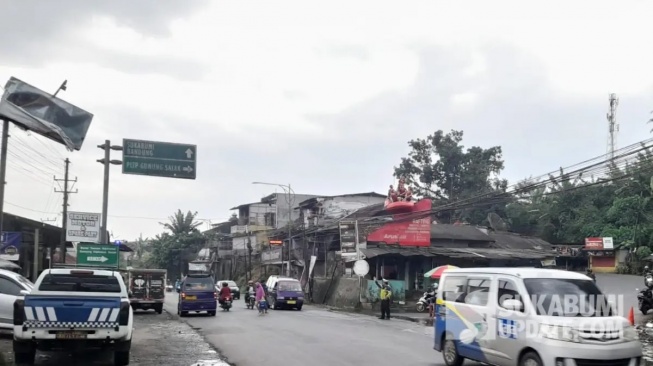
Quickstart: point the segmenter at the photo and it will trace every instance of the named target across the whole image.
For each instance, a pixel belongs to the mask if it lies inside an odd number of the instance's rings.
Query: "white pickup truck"
[[[36,350],[76,352],[94,349],[114,350],[114,365],[119,366],[129,365],[131,342],[133,330],[133,314],[124,282],[119,272],[111,270],[61,268],[45,270],[38,278],[31,292],[15,301],[13,314],[14,330],[13,348],[16,364],[33,365]]]

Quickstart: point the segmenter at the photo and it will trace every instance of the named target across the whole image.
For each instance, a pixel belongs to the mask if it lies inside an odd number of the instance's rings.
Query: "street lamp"
[[[292,229],[291,225],[292,221],[292,211],[293,213],[292,205],[292,201],[290,195],[295,196],[295,192],[291,188],[290,184],[286,185],[274,183],[260,182],[252,182],[252,184],[259,185],[264,185],[277,186],[282,188],[285,194],[287,191],[288,199],[287,197],[289,213],[288,228],[288,252],[287,256],[288,260],[286,271],[286,275],[290,278],[290,264],[291,258],[290,253],[292,241]],[[282,248],[282,257],[281,255],[282,269],[283,267],[283,246]]]

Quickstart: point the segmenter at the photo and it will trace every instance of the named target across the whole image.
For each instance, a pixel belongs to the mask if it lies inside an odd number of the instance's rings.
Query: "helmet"
[[[249,284],[253,284],[254,283],[253,280],[249,280],[248,283]]]
[[[383,279],[383,283],[386,283],[386,285],[389,281],[387,279]]]
[[[647,267],[646,265],[644,268],[645,271],[648,271],[649,269],[648,265]]]

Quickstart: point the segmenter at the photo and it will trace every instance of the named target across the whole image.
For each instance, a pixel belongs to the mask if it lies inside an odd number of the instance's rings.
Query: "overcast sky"
[[[162,230],[158,223],[178,209],[196,211],[207,224],[227,220],[232,206],[255,201],[276,190],[272,187],[250,185],[253,180],[290,184],[297,193],[330,195],[374,191],[384,193],[393,180],[392,169],[408,151],[407,140],[424,137],[438,129],[464,129],[464,145],[503,146],[506,164],[504,176],[512,182],[606,153],[608,94],[618,93],[619,147],[650,137],[646,123],[653,108],[653,50],[649,41],[653,3],[646,1],[537,1],[464,1],[320,1],[247,1],[93,1],[85,0],[1,1],[0,85],[13,76],[52,93],[65,78],[69,88],[60,97],[96,115],[81,151],[70,153],[60,145],[13,128],[11,132],[5,211],[35,219],[60,219],[62,194],[53,193],[53,174],[63,178],[63,158],[71,158],[71,177],[79,178],[69,204],[72,211],[101,212],[102,189],[102,151],[95,146],[109,139],[118,144],[124,138],[198,144],[198,173],[195,181],[122,175],[119,167],[112,167],[108,226],[116,238],[133,239],[139,235],[152,236]]]

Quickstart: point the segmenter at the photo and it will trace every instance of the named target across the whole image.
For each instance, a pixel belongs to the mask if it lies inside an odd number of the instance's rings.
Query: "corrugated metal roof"
[[[312,201],[316,202],[318,198],[326,199],[330,198],[345,197],[363,196],[370,197],[375,197],[382,198],[387,196],[385,195],[374,192],[365,192],[363,193],[358,193],[344,194],[329,196],[321,196],[310,198],[300,202],[297,206],[302,206],[307,204],[311,202]]]
[[[433,224],[431,227],[431,240],[435,239],[438,240],[452,240],[475,241],[491,242],[495,240],[474,226],[445,224]]]
[[[370,247],[361,250],[367,258],[371,258],[382,255],[394,254],[406,256],[424,256],[428,257],[439,256],[454,258],[500,259],[543,259],[553,257],[555,254],[544,251],[523,249],[519,250],[488,248],[450,248],[428,247],[416,248],[394,247]]]
[[[490,232],[489,235],[493,240],[494,242],[491,246],[504,249],[531,249],[549,251],[553,252],[554,248],[553,245],[542,239],[534,237],[519,235],[521,234],[506,232]]]

